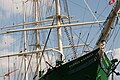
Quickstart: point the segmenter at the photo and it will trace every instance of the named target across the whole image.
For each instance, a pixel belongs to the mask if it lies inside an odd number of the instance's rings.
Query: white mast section
[[[35,22],[39,22],[38,21],[38,0],[33,0],[34,8],[35,18]],[[39,30],[38,29],[35,30],[36,34],[35,36],[36,38],[36,44],[35,47],[36,45],[36,50],[39,50]],[[36,66],[39,66],[37,65],[39,62],[39,55],[41,54],[37,53],[36,54]],[[40,79],[39,78],[39,74],[40,68],[38,68],[37,73],[36,80]],[[36,23],[35,26],[37,28],[38,28],[38,23]],[[41,65],[40,63],[39,65]]]
[[[62,30],[61,27],[59,27],[57,29],[58,41],[58,50],[62,53],[63,53],[63,49],[62,40],[62,32],[61,34]],[[61,16],[60,11],[60,0],[55,0],[56,10],[56,24],[59,26],[60,24],[60,20]],[[61,58],[61,54],[60,53],[60,58]],[[63,55],[62,54],[62,56],[63,56]],[[61,59],[61,60],[62,60],[63,59]]]
[[[23,0],[23,29],[27,28],[26,27],[26,25],[24,25],[26,21],[26,17],[25,10],[25,5]],[[27,48],[26,41],[27,43],[26,36],[26,31],[24,31],[24,52],[25,52]]]
[[[38,0],[33,0],[34,2],[34,7],[35,11],[34,9],[35,15],[35,22],[39,22],[38,21]],[[36,49],[39,49],[39,45],[38,47],[39,43],[39,33],[38,29],[36,29]],[[38,23],[36,23],[35,26],[37,28],[38,28]]]
[[[25,75],[24,73],[25,77],[25,80],[29,80],[28,79],[27,67],[28,63],[27,60],[27,56],[25,55],[23,55],[24,59],[24,67]],[[25,6],[24,2],[25,3],[23,0],[23,27],[25,30],[26,26],[27,25],[24,25],[26,21]],[[26,31],[24,31],[24,52],[28,51],[27,50],[26,51],[27,47],[26,41],[27,43],[26,36]]]

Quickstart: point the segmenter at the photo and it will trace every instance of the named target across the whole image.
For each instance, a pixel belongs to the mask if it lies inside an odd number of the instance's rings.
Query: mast
[[[35,18],[35,22],[38,22],[38,0],[33,0],[34,8]],[[36,41],[36,45],[35,43],[36,49],[37,50],[39,50],[39,30],[37,28],[35,31],[36,35],[35,33]],[[39,62],[39,58],[40,54],[38,53],[36,53],[36,66],[39,66],[37,65]],[[40,69],[39,67],[37,71],[36,74],[37,72],[36,80],[40,79],[39,78],[39,75],[38,77]],[[38,28],[38,23],[35,23],[35,27]],[[39,65],[40,65],[40,64],[39,63]]]
[[[63,50],[62,39],[62,35],[61,31],[62,33],[62,28],[60,27],[57,28],[58,41],[58,49],[63,55]],[[56,23],[59,27],[60,23],[60,17],[61,19],[60,10],[60,0],[55,0],[56,5],[55,3],[56,7]],[[61,58],[62,55],[60,55],[60,59],[62,60],[62,56]]]
[[[26,21],[24,20],[26,20],[25,16],[26,17],[25,13],[25,9],[24,0],[23,2],[23,27],[25,30],[26,26],[27,25],[24,25]],[[26,41],[27,43],[26,36],[26,31],[24,31],[24,52],[25,52],[27,48]]]
[[[38,0],[33,0],[34,5],[34,9],[35,11],[34,10],[35,14],[35,22],[38,22]],[[37,29],[35,30],[36,32],[36,49],[39,49],[39,31]],[[35,24],[36,28],[39,28],[38,27],[38,23]]]
[[[100,47],[100,45],[103,40],[107,40],[107,39],[109,35],[110,30],[111,30],[116,17],[120,7],[120,0],[117,0],[115,5],[111,11],[104,24],[104,27],[98,40],[96,44],[96,47]]]
[[[27,66],[28,62],[27,64],[27,58],[25,54],[23,55],[24,59],[24,67],[25,75],[24,73],[25,77],[25,80],[29,80],[28,79]],[[23,0],[23,29],[27,28],[26,27],[26,25],[24,25],[26,21],[25,9],[25,5]],[[26,35],[26,31],[24,31],[24,52],[26,52],[27,46],[26,42],[27,42],[26,38],[27,40]]]
[[[9,56],[8,57],[8,74],[10,71],[10,67]],[[10,73],[8,76],[8,80],[10,80]]]

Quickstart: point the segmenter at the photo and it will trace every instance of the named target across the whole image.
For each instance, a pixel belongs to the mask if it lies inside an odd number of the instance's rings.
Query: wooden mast
[[[103,40],[107,40],[107,39],[109,35],[110,30],[111,30],[113,25],[118,12],[120,7],[120,0],[117,0],[115,5],[107,18],[104,24],[104,27],[98,40],[96,44],[97,47],[100,47],[100,45]]]

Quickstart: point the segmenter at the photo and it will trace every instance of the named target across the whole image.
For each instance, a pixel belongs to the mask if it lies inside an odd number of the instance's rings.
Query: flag
[[[110,0],[109,3],[110,6],[112,4],[116,1],[114,0]]]

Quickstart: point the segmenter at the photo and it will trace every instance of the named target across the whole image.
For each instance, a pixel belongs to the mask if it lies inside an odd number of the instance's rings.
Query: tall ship
[[[93,0],[77,0],[0,0],[1,4],[0,9],[1,10],[0,15],[1,22],[0,23],[0,38],[1,42],[0,51],[0,80],[119,80],[119,78],[115,79],[117,75],[120,75],[119,71],[115,71],[119,65],[120,61],[114,57],[115,49],[120,48],[119,42],[120,34],[119,35],[120,29],[119,25],[120,5],[120,0]],[[119,59],[119,51],[116,51],[117,55]]]

